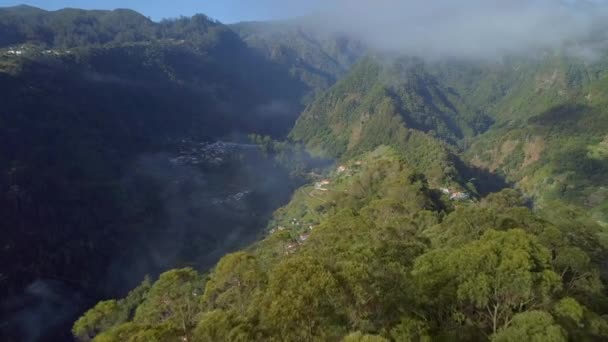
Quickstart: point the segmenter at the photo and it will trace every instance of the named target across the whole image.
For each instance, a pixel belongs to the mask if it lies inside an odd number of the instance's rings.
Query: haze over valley
[[[245,5],[224,8],[242,16],[275,12],[275,20],[236,21],[226,24],[202,14],[155,21],[133,10],[47,10],[25,5],[0,8],[0,213],[3,235],[0,244],[0,339],[7,341],[489,341],[599,341],[608,339],[607,248],[608,232],[608,4],[603,1],[518,0],[514,1],[349,1],[337,0],[300,4],[261,2],[255,12]]]

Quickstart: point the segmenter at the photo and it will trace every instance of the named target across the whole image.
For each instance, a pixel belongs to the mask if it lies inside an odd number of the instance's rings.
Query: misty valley
[[[173,267],[186,267],[209,268],[228,252],[247,246],[264,234],[264,229],[274,210],[287,203],[292,192],[303,179],[290,176],[289,171],[254,145],[222,142],[201,142],[182,139],[161,152],[139,156],[128,167],[122,178],[112,185],[114,191],[120,194],[120,219],[112,223],[120,227],[117,231],[95,232],[113,239],[102,244],[91,231],[83,234],[81,243],[97,244],[94,249],[73,257],[86,258],[88,263],[96,259],[97,268],[89,270],[96,273],[95,284],[81,284],[83,270],[78,268],[59,274],[51,269],[38,270],[33,268],[23,270],[25,279],[37,278],[26,286],[23,294],[3,302],[2,309],[10,318],[4,327],[16,334],[23,334],[27,340],[36,340],[46,334],[53,335],[56,330],[66,330],[65,325],[100,296],[120,296],[137,286],[146,276],[153,276]],[[35,243],[29,243],[24,246],[6,244],[5,249],[20,248],[23,260],[36,257]],[[71,249],[76,237],[72,236],[62,248]],[[46,256],[50,263],[54,255]],[[107,183],[103,190],[109,190]],[[93,205],[103,205],[102,201]],[[43,245],[37,248],[50,248]]]
[[[0,8],[0,341],[14,342],[317,341],[354,342],[449,341],[608,341],[608,24],[608,7],[602,1],[524,1],[513,3],[473,0],[461,3],[387,0],[383,6],[373,2],[332,0],[322,4],[310,0],[315,13],[289,15],[289,19],[224,23],[201,14],[157,20],[131,10],[42,9],[25,5]]]

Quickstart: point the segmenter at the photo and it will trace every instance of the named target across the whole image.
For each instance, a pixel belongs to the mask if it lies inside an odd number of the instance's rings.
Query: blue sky
[[[155,20],[183,15],[189,16],[196,13],[202,13],[226,23],[248,20],[280,19],[309,13],[315,9],[323,0],[242,0],[28,0],[0,0],[0,7],[24,4],[51,10],[67,7],[72,7],[90,9],[100,9],[131,8]]]

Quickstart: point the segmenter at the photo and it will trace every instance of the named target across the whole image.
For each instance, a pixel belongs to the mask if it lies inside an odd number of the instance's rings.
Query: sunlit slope
[[[593,210],[597,218],[605,221],[606,195],[606,165],[604,149],[607,132],[606,121],[605,86],[606,64],[604,59],[586,60],[560,52],[548,52],[535,57],[512,57],[497,61],[423,61],[415,58],[369,57],[355,66],[351,72],[308,108],[299,119],[291,135],[294,140],[306,143],[309,149],[319,154],[337,157],[349,157],[383,144],[393,146],[421,170],[428,172],[432,181],[450,163],[441,155],[459,155],[471,167],[477,167],[506,178],[536,199],[559,200]]]
[[[528,194],[535,197],[539,206],[550,200],[562,200],[591,210],[598,220],[606,222],[608,191],[608,163],[604,153],[606,137],[608,133],[608,107],[606,101],[608,86],[606,74],[600,63],[586,65],[578,60],[567,64],[563,61],[550,63],[530,75],[522,85],[500,101],[492,109],[498,121],[490,130],[475,139],[466,153],[466,158],[476,165],[504,175]]]
[[[321,340],[326,341],[358,341],[362,337],[374,341],[433,340],[468,340],[483,341],[527,333],[532,327],[541,334],[552,333],[558,342],[569,339],[600,340],[608,337],[608,324],[600,316],[606,309],[608,301],[603,293],[598,264],[606,253],[597,238],[599,227],[566,212],[548,215],[548,220],[522,206],[524,202],[514,190],[507,190],[489,196],[480,202],[470,201],[451,203],[428,185],[424,176],[409,168],[396,150],[382,147],[347,162],[326,177],[328,181],[302,188],[285,208],[277,212],[273,228],[259,243],[244,251],[226,255],[206,277],[191,269],[173,270],[164,274],[153,284],[146,282],[123,300],[102,302],[88,312],[75,324],[73,332],[79,339],[101,341],[183,338],[194,341],[260,340],[277,341]],[[503,311],[493,311],[497,304]]]

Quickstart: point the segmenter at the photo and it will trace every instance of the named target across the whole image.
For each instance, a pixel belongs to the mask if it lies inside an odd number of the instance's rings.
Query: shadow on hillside
[[[458,159],[456,167],[458,169],[464,183],[472,183],[475,187],[479,195],[483,197],[491,193],[498,192],[506,188],[514,186],[506,180],[504,176],[486,169],[480,168],[472,165],[468,165],[460,159]]]
[[[545,126],[554,126],[556,125],[564,128],[568,128],[578,123],[588,114],[592,111],[590,106],[579,104],[568,104],[566,105],[561,105],[553,107],[542,113],[529,119],[528,122],[529,124]]]

